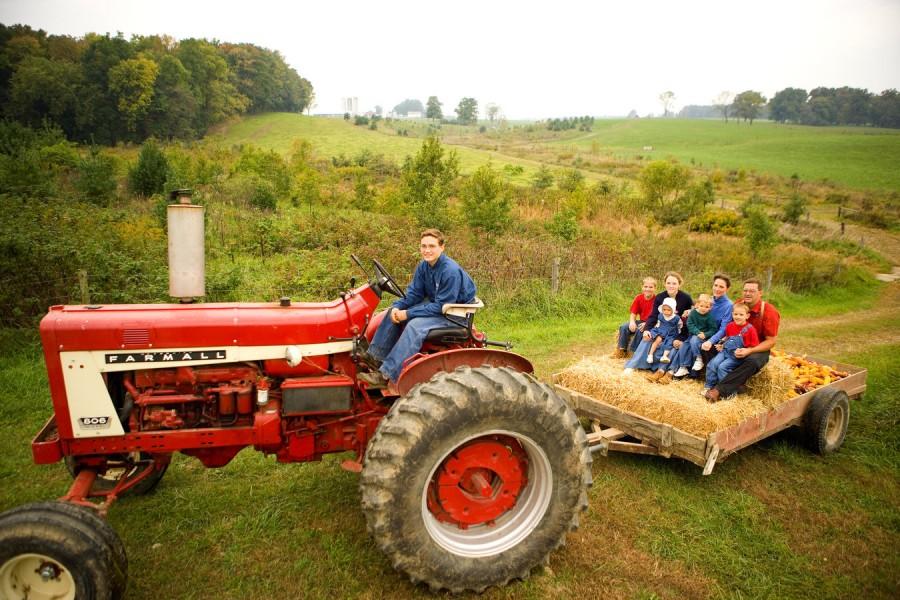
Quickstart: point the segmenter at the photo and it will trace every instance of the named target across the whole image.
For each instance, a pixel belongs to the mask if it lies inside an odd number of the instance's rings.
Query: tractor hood
[[[296,345],[324,343],[338,339],[346,339],[363,332],[379,301],[376,291],[368,283],[331,302],[311,303],[293,303],[285,307],[277,303],[124,304],[94,306],[72,305],[54,305],[40,323],[41,338],[46,352],[110,349],[134,349],[245,346]]]

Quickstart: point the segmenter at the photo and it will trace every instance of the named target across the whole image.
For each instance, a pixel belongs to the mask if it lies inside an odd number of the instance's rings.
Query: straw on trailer
[[[702,380],[685,379],[665,386],[649,382],[641,375],[648,371],[638,371],[627,375],[623,374],[623,361],[603,356],[586,357],[561,372],[558,380],[559,384],[625,410],[659,422],[666,423],[691,434],[702,436],[727,428],[751,416],[765,412],[787,400],[789,391],[794,387],[790,369],[782,359],[772,358],[766,368],[748,381],[748,393],[740,394],[733,399],[710,404],[700,393],[703,389]]]

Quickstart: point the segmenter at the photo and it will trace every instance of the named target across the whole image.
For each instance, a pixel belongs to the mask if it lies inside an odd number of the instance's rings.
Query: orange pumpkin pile
[[[789,392],[789,397],[795,397],[849,376],[847,372],[839,371],[829,366],[820,364],[810,360],[803,356],[798,356],[778,351],[773,351],[773,355],[779,357],[789,365],[795,382],[794,389]]]

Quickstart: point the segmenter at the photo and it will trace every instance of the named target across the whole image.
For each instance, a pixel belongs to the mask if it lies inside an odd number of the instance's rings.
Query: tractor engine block
[[[205,367],[183,367],[168,369],[139,370],[134,372],[131,382],[127,377],[123,382],[134,405],[128,424],[131,431],[138,431],[243,425],[251,423],[254,406],[253,402],[259,370],[256,366],[242,364]]]

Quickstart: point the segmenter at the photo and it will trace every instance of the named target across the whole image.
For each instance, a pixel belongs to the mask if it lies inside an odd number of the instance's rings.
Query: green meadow
[[[682,162],[710,168],[741,169],[790,177],[795,174],[805,181],[828,181],[852,187],[900,191],[900,131],[865,127],[816,127],[756,121],[752,125],[738,121],[670,119],[595,120],[593,132],[551,142],[556,146],[611,155],[627,161],[636,157],[663,159],[673,157]]]

